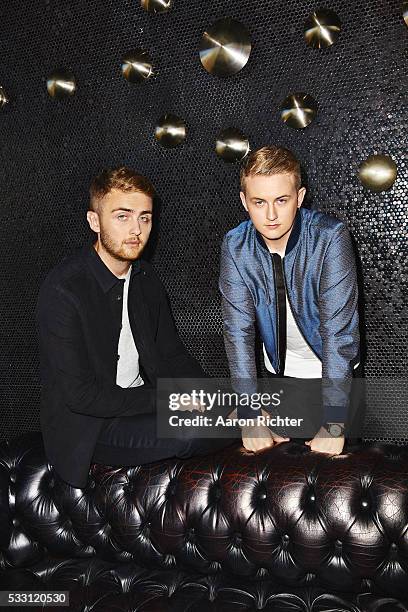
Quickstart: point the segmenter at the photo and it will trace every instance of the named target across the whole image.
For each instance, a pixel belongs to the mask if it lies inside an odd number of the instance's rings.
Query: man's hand
[[[264,425],[257,426],[241,427],[242,435],[242,442],[244,447],[248,450],[255,452],[290,440],[290,437],[283,437],[274,432]],[[267,418],[268,413],[263,410],[261,410],[263,416]]]
[[[280,443],[291,440],[287,437],[284,438],[273,432],[266,426],[253,426],[245,427],[245,426],[241,428],[242,432],[242,443],[245,448],[250,451],[257,452],[265,448],[271,447]]]
[[[321,427],[312,440],[306,441],[304,445],[308,445],[312,451],[314,451],[332,454],[340,454],[342,453],[345,441],[345,436],[332,437],[324,427]]]
[[[192,397],[190,395],[190,402],[185,405],[185,403],[180,404],[178,408],[179,411],[191,411],[196,410],[200,412],[204,412],[206,410],[206,406],[202,404],[198,401],[193,401]]]
[[[291,440],[287,437],[282,437],[272,431],[266,426],[261,425],[257,426],[250,425],[241,427],[243,445],[248,451],[256,452],[280,443]],[[228,414],[227,418],[233,419],[237,418],[237,409],[235,409],[230,413]],[[262,409],[261,411],[263,416],[267,417],[269,414]]]

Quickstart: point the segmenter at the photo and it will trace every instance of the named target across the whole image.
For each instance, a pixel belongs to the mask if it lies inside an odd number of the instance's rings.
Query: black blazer
[[[156,381],[158,377],[202,378],[206,376],[200,365],[186,350],[177,333],[164,286],[150,264],[142,260],[133,261],[128,296],[128,309],[130,325],[139,354],[140,371],[145,383],[141,387],[125,388],[116,385],[117,352],[121,323],[124,279],[120,279],[109,270],[90,242],[65,258],[49,272],[40,288],[36,310],[36,323],[40,354],[41,398],[40,420],[46,455],[59,476],[70,485],[82,488],[86,486],[92,455],[104,419],[124,414],[128,416],[155,411],[156,401]]]

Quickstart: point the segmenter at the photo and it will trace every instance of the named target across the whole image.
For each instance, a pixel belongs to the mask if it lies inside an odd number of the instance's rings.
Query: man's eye
[[[144,217],[140,217],[140,220],[144,222],[144,223],[148,223],[150,221],[150,217],[148,216]]]
[[[119,219],[126,219],[127,217],[127,215],[123,214],[121,214],[116,217]]]
[[[256,201],[256,205],[258,206],[262,206],[263,205],[263,201]]]
[[[282,204],[284,204],[286,201],[286,199],[279,199],[278,202]]]

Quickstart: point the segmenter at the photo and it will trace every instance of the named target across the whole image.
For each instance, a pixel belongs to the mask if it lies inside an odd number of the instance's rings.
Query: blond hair
[[[244,160],[243,164],[240,171],[240,182],[241,190],[245,193],[245,178],[249,176],[258,175],[270,175],[284,173],[295,175],[295,184],[297,191],[301,185],[301,174],[300,163],[292,152],[288,149],[284,147],[270,145],[251,152]]]
[[[149,179],[137,173],[133,170],[125,166],[115,168],[105,169],[92,180],[89,191],[90,195],[90,210],[99,212],[101,200],[112,190],[116,189],[123,192],[140,192],[153,198],[155,194],[155,188]]]

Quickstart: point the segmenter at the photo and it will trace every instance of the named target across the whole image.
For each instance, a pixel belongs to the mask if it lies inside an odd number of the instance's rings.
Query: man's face
[[[240,192],[241,200],[255,227],[267,242],[271,240],[271,245],[285,236],[291,230],[297,209],[301,206],[306,191],[304,187],[297,190],[295,184],[295,175],[283,173],[272,175],[256,175],[245,177],[245,193]]]
[[[100,203],[99,214],[92,211],[87,212],[88,221],[93,231],[100,234],[99,238],[103,248],[114,258],[123,261],[132,261],[139,258],[148,240],[152,225],[152,198],[140,192],[133,192],[127,193],[114,189],[107,194]]]

